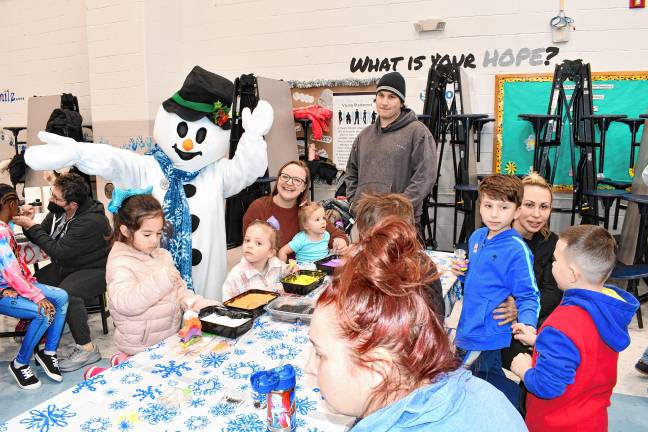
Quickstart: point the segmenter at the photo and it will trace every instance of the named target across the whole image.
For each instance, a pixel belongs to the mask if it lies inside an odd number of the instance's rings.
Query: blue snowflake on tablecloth
[[[295,424],[296,430],[300,430],[307,425],[306,420],[298,416],[297,416],[295,420]]]
[[[278,330],[272,329],[265,329],[258,332],[257,335],[260,339],[267,340],[280,340],[284,338],[284,332]]]
[[[151,425],[155,425],[161,422],[169,423],[174,417],[178,415],[178,410],[171,408],[165,406],[157,403],[149,403],[147,408],[139,408],[140,417]]]
[[[0,422],[0,432],[6,432],[8,430],[7,427],[7,423],[5,422]]]
[[[221,430],[224,432],[266,432],[266,421],[262,421],[257,414],[253,413],[254,414],[240,414],[236,416],[236,418],[228,421],[226,427]]]
[[[212,352],[205,354],[200,354],[200,358],[198,360],[194,361],[202,366],[200,367],[206,368],[211,367],[216,368],[221,366],[229,357],[229,353],[219,353]]]
[[[179,377],[183,375],[183,371],[189,371],[193,369],[191,367],[187,366],[187,362],[184,362],[176,364],[176,360],[170,360],[167,364],[163,364],[159,363],[155,365],[156,369],[152,370],[152,374],[161,374],[162,378],[167,378],[173,374]]]
[[[220,416],[227,416],[233,414],[235,410],[235,406],[233,404],[222,402],[224,403],[219,403],[211,407],[209,411],[212,415],[217,417]]]
[[[245,344],[248,345],[254,345],[255,343],[255,341],[251,339],[249,339],[245,341]]]
[[[207,379],[203,378],[199,378],[189,386],[194,395],[199,396],[213,395],[217,393],[222,387],[222,383],[216,378],[211,378]]]
[[[128,373],[121,378],[120,382],[125,385],[130,384],[135,384],[141,381],[142,381],[143,377],[141,374],[133,373]]]
[[[112,426],[111,422],[108,418],[98,417],[94,417],[84,422],[81,426],[81,431],[86,432],[103,432],[107,430]]]
[[[158,360],[163,358],[163,356],[162,354],[154,353],[149,355],[149,359],[154,360]]]
[[[201,407],[199,406],[204,406],[206,402],[205,398],[197,397],[198,398],[193,398],[189,403],[190,406],[194,408]]]
[[[80,392],[84,389],[90,390],[88,391],[93,392],[97,391],[96,385],[106,385],[107,383],[102,373],[93,377],[80,382],[72,391],[72,393],[76,394]]]
[[[166,343],[164,340],[154,345],[147,348],[146,349],[147,352],[153,351],[161,347],[166,345]]]
[[[234,355],[237,356],[242,356],[246,354],[246,351],[244,350],[239,348],[235,348],[233,351]]]
[[[134,426],[132,422],[130,420],[126,419],[120,419],[116,426],[118,431],[125,432],[131,431],[134,430]]]
[[[249,389],[250,385],[247,383],[243,383],[245,384],[242,384],[237,388],[241,391],[245,391]]]
[[[276,345],[273,345],[263,351],[265,354],[273,360],[291,360],[297,357],[298,354],[302,351],[301,348],[296,347],[285,343],[281,343]]]
[[[266,324],[267,324],[265,320],[259,319],[254,320],[253,329],[260,329],[264,328]]]
[[[104,391],[104,395],[106,395],[108,397],[113,397],[117,395],[119,393],[118,390],[117,390],[113,388],[109,388],[105,390]]]
[[[301,368],[296,366],[292,367],[294,368],[295,374],[297,379],[303,378],[304,376],[304,370]]]
[[[76,412],[70,412],[70,405],[60,408],[53,404],[49,404],[46,409],[42,410],[33,409],[28,412],[31,417],[20,420],[20,424],[25,425],[26,429],[36,429],[40,432],[49,432],[50,427],[64,427],[68,425],[67,417],[68,418],[76,416]]]
[[[132,369],[133,367],[133,365],[131,361],[125,361],[116,365],[111,368],[113,370],[119,370]]]
[[[206,428],[210,424],[210,420],[205,416],[192,416],[186,420],[185,425],[189,430],[198,430]]]
[[[308,397],[297,397],[295,400],[295,406],[296,412],[302,415],[306,416],[311,411],[315,411],[316,409],[317,402],[309,399]]]
[[[203,369],[200,373],[201,376],[209,376],[213,374],[214,372],[214,371],[207,369]]]
[[[316,427],[314,428],[310,428],[305,432],[324,432],[324,431]]]
[[[114,401],[109,404],[109,408],[113,410],[119,410],[123,409],[128,406],[128,402],[124,400],[118,400]]]
[[[301,345],[301,344],[305,344],[309,342],[309,336],[299,335],[293,338],[293,343]]]
[[[256,363],[252,361],[245,362],[241,361],[243,362],[233,363],[228,365],[223,372],[224,375],[229,377],[233,379],[247,379],[254,373],[263,369]]]
[[[154,387],[150,385],[145,388],[138,388],[132,396],[134,398],[138,398],[140,402],[141,402],[150,397],[151,400],[155,400],[156,396],[162,395],[162,391],[157,388],[152,388]]]

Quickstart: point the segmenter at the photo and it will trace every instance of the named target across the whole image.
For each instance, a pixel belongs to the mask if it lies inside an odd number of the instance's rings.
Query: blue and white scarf
[[[192,275],[192,231],[191,214],[183,186],[186,183],[194,179],[201,171],[187,172],[175,168],[172,161],[156,144],[148,153],[154,157],[160,166],[168,182],[168,187],[162,205],[165,219],[171,223],[173,229],[171,234],[165,230],[163,240],[165,247],[170,251],[176,267],[187,284],[188,289],[193,290]]]

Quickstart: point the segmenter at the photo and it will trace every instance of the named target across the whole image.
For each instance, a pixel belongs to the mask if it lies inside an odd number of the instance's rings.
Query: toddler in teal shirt
[[[301,231],[295,235],[291,241],[281,248],[278,254],[280,260],[286,262],[288,255],[294,252],[298,263],[311,263],[327,256],[329,252],[328,246],[330,235],[326,230],[326,224],[325,211],[321,204],[317,202],[308,202],[300,208],[298,217]]]

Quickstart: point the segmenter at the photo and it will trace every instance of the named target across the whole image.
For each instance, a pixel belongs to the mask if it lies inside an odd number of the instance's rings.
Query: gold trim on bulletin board
[[[494,108],[495,118],[495,127],[493,137],[493,147],[494,151],[493,166],[493,173],[500,173],[499,167],[501,166],[502,158],[502,145],[503,133],[502,129],[504,102],[504,84],[510,82],[549,82],[553,81],[553,74],[499,74],[495,76],[495,104]],[[616,72],[592,72],[592,81],[600,81],[617,80],[621,81],[630,80],[648,80],[648,71],[620,71]],[[554,189],[558,192],[571,192],[571,188],[560,187]]]

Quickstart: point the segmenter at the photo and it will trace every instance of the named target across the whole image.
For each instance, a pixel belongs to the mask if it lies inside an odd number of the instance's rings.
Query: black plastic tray
[[[330,255],[322,259],[315,261],[314,264],[318,267],[316,268],[320,270],[326,272],[327,275],[333,275],[334,271],[339,267],[325,265],[325,264],[333,259],[338,259],[342,258],[338,255]]]
[[[228,309],[220,306],[208,306],[200,310],[199,315],[203,331],[213,334],[234,339],[244,334],[252,328],[254,320],[254,316],[250,313]],[[249,318],[249,320],[237,327],[230,327],[216,324],[202,320],[202,318],[213,313],[217,313],[218,315],[227,316],[234,319]]]
[[[274,301],[266,307],[266,309],[273,319],[290,322],[301,321],[301,322],[310,323],[314,308],[315,300],[305,297],[283,296]]]
[[[263,314],[265,310],[265,306],[279,296],[279,294],[271,291],[253,289],[244,292],[236,296],[231,298],[223,303],[224,306],[232,310],[246,312],[252,314],[255,318]],[[245,309],[237,307],[231,306],[229,305],[234,302],[238,299],[245,296],[254,293],[265,294],[269,294],[273,296],[273,298],[267,302],[254,309]]]
[[[301,295],[305,295],[309,293],[319,286],[323,282],[326,275],[325,271],[317,270],[300,270],[295,274],[289,275],[281,279],[282,284],[286,293]],[[291,283],[291,280],[294,280],[299,274],[312,276],[317,277],[317,280],[308,285],[302,285]]]

